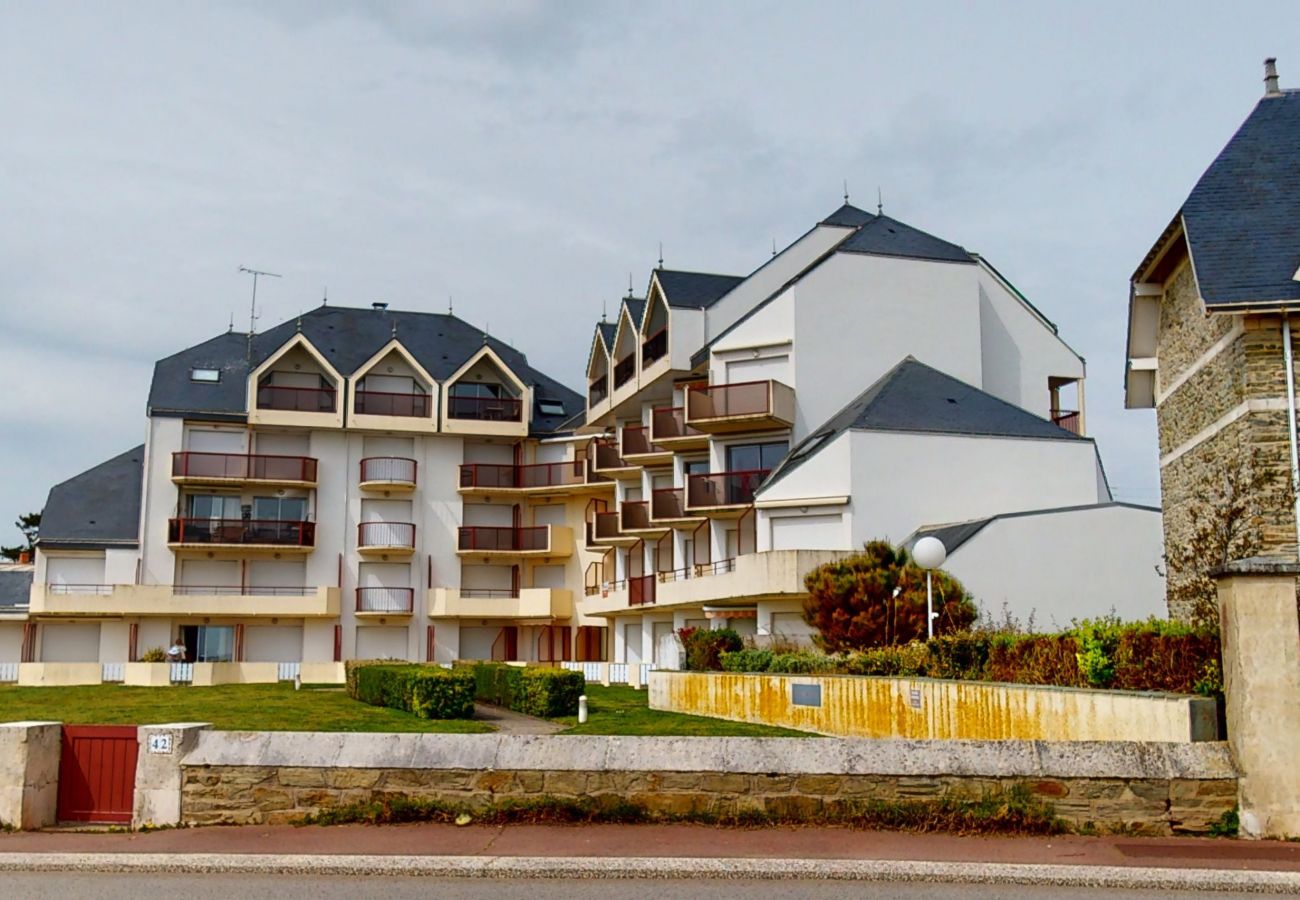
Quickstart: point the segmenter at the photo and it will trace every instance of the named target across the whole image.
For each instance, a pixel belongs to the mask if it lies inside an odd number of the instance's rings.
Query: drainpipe
[[[1300,559],[1300,489],[1300,454],[1297,447],[1297,419],[1291,332],[1288,318],[1284,312],[1282,319],[1282,334],[1284,362],[1286,369],[1287,406],[1291,472],[1291,480],[1294,497],[1294,513],[1297,538],[1297,554]]]

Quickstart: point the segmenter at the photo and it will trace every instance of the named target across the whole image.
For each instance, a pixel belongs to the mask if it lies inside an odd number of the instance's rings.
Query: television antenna
[[[251,362],[252,348],[252,341],[255,331],[255,324],[258,318],[256,307],[257,286],[259,277],[268,277],[281,278],[281,274],[240,266],[238,272],[252,275],[252,294],[250,306],[250,318],[248,334],[248,355]]]

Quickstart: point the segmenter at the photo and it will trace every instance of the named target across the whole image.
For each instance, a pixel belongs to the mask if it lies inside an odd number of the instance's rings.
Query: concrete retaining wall
[[[1217,738],[1217,713],[1215,700],[1189,696],[914,678],[667,672],[656,671],[650,674],[649,701],[651,708],[854,737],[930,739],[1082,741],[1147,741],[1168,742],[1211,741]]]
[[[182,764],[181,820],[187,824],[285,822],[329,807],[399,795],[482,806],[507,798],[620,799],[663,813],[762,811],[772,815],[813,819],[838,807],[869,800],[895,801],[936,797],[953,792],[973,795],[1018,784],[1053,804],[1059,816],[1079,826],[1089,822],[1103,828],[1134,827],[1153,833],[1202,832],[1236,801],[1236,776],[1223,743],[1198,744],[817,740],[793,742],[786,739],[396,734],[318,734],[204,732]]]
[[[13,828],[36,829],[55,824],[57,812],[57,798],[62,732],[60,723],[40,722],[0,723],[0,823]]]

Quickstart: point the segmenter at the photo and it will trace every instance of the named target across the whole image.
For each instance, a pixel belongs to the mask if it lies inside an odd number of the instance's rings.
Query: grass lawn
[[[0,721],[45,720],[76,724],[157,724],[173,722],[210,722],[217,730],[375,732],[437,732],[476,733],[493,731],[487,724],[468,720],[424,720],[403,712],[352,701],[340,688],[294,690],[291,683],[197,687],[129,687],[118,685],[59,687],[34,687],[0,686]]]
[[[775,727],[648,709],[648,691],[622,686],[605,687],[598,684],[588,684],[586,688],[589,715],[587,724],[578,725],[575,717],[566,717],[554,720],[570,727],[563,734],[745,737],[817,737],[810,733]]]

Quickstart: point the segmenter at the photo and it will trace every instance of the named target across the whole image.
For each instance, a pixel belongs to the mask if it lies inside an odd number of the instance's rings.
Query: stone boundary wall
[[[796,675],[653,671],[649,680],[649,706],[655,709],[798,729],[843,737],[936,740],[1146,741],[1167,742],[1212,741],[1218,738],[1217,702],[1210,698],[1173,694],[1099,690],[938,679],[835,675]]]
[[[507,799],[550,798],[626,801],[663,814],[762,812],[776,817],[814,820],[823,813],[869,800],[890,802],[938,797],[950,792],[973,796],[1018,784],[1053,805],[1058,815],[1078,827],[1090,822],[1102,829],[1136,828],[1153,834],[1200,833],[1236,803],[1237,777],[1224,744],[1080,743],[734,738],[377,734],[236,733],[200,733],[194,750],[182,760],[181,817],[183,824],[279,824],[332,807],[399,795],[481,806]]]

